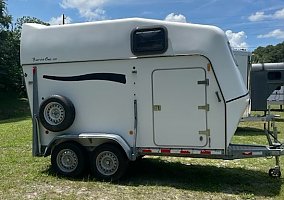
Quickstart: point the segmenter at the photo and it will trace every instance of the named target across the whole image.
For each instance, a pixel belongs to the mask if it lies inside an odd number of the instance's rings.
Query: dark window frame
[[[131,50],[133,54],[137,56],[144,55],[151,55],[162,54],[166,52],[168,48],[168,32],[165,26],[152,26],[150,27],[138,27],[131,32]],[[146,48],[143,52],[143,47],[140,51],[135,36],[139,33],[143,34],[143,32],[147,33],[148,32],[155,31],[159,31],[160,30],[164,37],[162,39],[162,43],[161,41],[162,48],[157,49],[149,50]]]
[[[267,76],[268,80],[273,81],[281,80],[282,79],[282,75],[281,71],[270,71],[272,72],[268,72]]]

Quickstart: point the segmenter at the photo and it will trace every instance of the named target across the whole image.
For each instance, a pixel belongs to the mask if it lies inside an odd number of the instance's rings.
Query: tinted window
[[[153,28],[138,28],[133,31],[131,39],[132,39],[132,51],[134,55],[144,55],[159,54],[164,53],[167,49],[167,40],[168,42],[167,35],[167,30],[163,27],[157,27]]]
[[[277,71],[278,72],[268,72],[268,79],[271,80],[280,80],[281,78],[281,72]]]

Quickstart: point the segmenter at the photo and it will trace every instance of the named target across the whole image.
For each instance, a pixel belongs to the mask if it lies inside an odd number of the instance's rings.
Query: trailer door
[[[165,69],[154,70],[152,74],[153,117],[154,137],[155,145],[166,146],[202,147],[207,145],[208,141],[208,136],[206,136],[207,124],[207,112],[209,108],[206,101],[206,71],[202,68],[195,68]]]

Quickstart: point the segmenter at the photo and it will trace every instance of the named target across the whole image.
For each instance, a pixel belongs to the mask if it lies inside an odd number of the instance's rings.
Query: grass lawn
[[[27,113],[20,116],[13,116],[12,119],[0,120],[0,199],[100,199],[104,200],[111,199],[129,199],[133,200],[148,199],[227,199],[284,199],[284,189],[283,178],[275,179],[268,176],[267,172],[269,168],[274,166],[274,159],[263,158],[228,161],[204,159],[161,157],[145,157],[141,162],[133,164],[128,172],[128,176],[123,180],[117,183],[100,182],[88,175],[82,177],[77,179],[71,179],[56,176],[50,169],[50,158],[33,158],[31,155],[31,134],[32,130],[31,119]],[[262,127],[262,123],[241,123],[238,131],[233,140],[234,142],[251,143],[265,143],[266,139],[261,131]],[[284,124],[278,123],[281,138],[283,138]],[[282,167],[284,167],[284,159],[281,157]],[[244,128],[248,126],[252,128]]]

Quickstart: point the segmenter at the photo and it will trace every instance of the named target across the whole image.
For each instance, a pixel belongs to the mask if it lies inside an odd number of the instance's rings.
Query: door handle
[[[215,93],[217,97],[219,103],[220,101],[221,103],[221,99],[218,92],[216,91]]]

